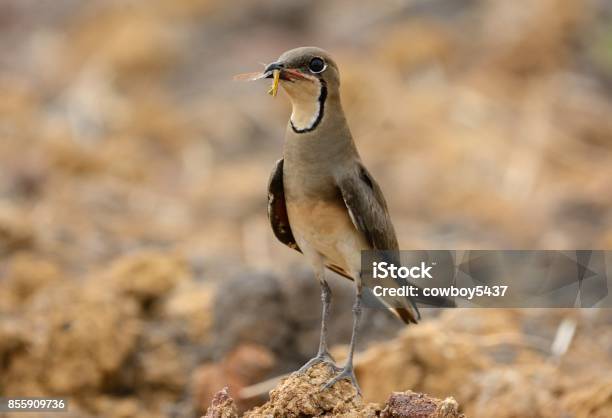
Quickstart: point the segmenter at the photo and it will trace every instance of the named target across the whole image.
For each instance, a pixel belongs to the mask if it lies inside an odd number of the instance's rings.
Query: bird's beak
[[[264,78],[273,78],[275,70],[279,70],[280,80],[289,81],[291,82],[295,80],[309,80],[310,78],[302,73],[298,69],[287,68],[284,63],[280,62],[274,62],[266,66],[262,74]]]
[[[273,83],[268,92],[271,96],[276,96],[282,72],[280,72],[284,69],[284,65],[277,62],[268,65],[264,70],[264,78],[273,78]]]
[[[264,72],[265,78],[272,78],[274,70],[278,70],[282,73],[285,68],[284,64],[279,62],[275,62],[270,64],[265,67]]]

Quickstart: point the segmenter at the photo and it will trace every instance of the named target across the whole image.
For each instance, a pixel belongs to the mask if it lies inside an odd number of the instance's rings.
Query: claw
[[[303,374],[316,364],[323,363],[332,369],[333,372],[336,373],[340,371],[341,369],[335,365],[335,361],[334,360],[329,353],[322,353],[311,359],[299,369],[296,373]]]
[[[352,385],[356,390],[358,395],[362,396],[361,390],[358,384],[352,367],[344,367],[339,374],[332,378],[327,383],[322,386],[322,390],[326,390],[330,388],[335,385],[339,381],[345,379],[349,380]]]

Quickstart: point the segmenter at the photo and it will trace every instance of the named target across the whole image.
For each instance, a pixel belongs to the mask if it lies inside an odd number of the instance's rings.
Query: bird
[[[338,66],[328,52],[316,47],[300,47],[285,52],[264,68],[261,78],[274,78],[275,83],[270,91],[274,96],[279,83],[291,102],[292,112],[287,125],[282,159],[276,162],[268,182],[268,214],[273,233],[279,241],[304,255],[312,267],[321,288],[322,311],[321,332],[317,354],[299,369],[297,373],[303,373],[316,364],[325,363],[333,369],[335,375],[322,387],[326,390],[342,379],[349,380],[360,395],[362,393],[354,374],[353,359],[360,323],[364,290],[361,267],[361,250],[383,250],[389,252],[395,260],[399,253],[398,241],[382,190],[361,160],[346,119],[340,99],[340,74]],[[348,357],[343,368],[338,368],[328,350],[328,325],[332,295],[325,273],[326,268],[354,282],[355,298],[352,310],[353,322]],[[401,298],[399,304],[389,305],[388,301],[382,302],[405,323],[416,323],[421,318],[415,301],[409,298]]]

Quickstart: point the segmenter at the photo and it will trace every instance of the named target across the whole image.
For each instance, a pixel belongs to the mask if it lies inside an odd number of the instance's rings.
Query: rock
[[[225,388],[228,389],[231,383],[229,378],[225,375],[224,370],[221,364],[209,362],[199,366],[193,373],[192,378],[192,389],[194,400],[193,400],[195,408],[201,411],[214,401],[218,392],[218,387],[226,384]]]
[[[10,383],[6,377],[6,369],[8,368],[10,359],[18,352],[26,348],[28,341],[28,337],[27,333],[24,329],[23,321],[5,318],[4,320],[0,321],[0,393],[5,393],[5,387]]]
[[[29,248],[33,246],[35,242],[34,232],[30,224],[20,215],[18,211],[11,208],[0,207],[0,257],[15,251]]]
[[[138,301],[143,309],[149,309],[151,305],[167,293],[188,276],[187,264],[181,257],[166,253],[150,251],[144,251],[120,258],[114,262],[106,273],[111,285],[120,292]]]
[[[360,355],[356,364],[356,373],[365,397],[376,402],[383,402],[392,391],[409,388],[439,396],[445,396],[450,393],[454,393],[457,388],[461,388],[474,372],[483,369],[487,363],[487,359],[478,354],[478,349],[471,341],[451,334],[443,321],[428,321],[413,327],[407,327],[397,338],[374,346]]]
[[[459,411],[459,406],[453,398],[442,400],[409,391],[402,393],[393,393],[385,405],[364,402],[350,383],[344,379],[325,391],[322,387],[333,375],[331,368],[319,363],[303,374],[294,373],[280,382],[277,387],[270,392],[270,400],[263,405],[252,409],[244,414],[242,418],[284,418],[325,417],[350,418],[354,417],[369,418],[379,417],[390,418],[465,418]],[[238,417],[236,406],[226,387],[215,395],[212,404],[204,418],[221,417]]]
[[[163,305],[162,312],[162,316],[173,322],[176,327],[183,330],[190,340],[195,343],[201,345],[209,342],[213,323],[213,306],[215,295],[215,289],[211,285],[193,281],[183,281],[173,291]]]
[[[20,252],[11,257],[7,267],[7,274],[0,282],[0,312],[5,313],[18,313],[23,312],[25,306],[35,293],[53,284],[57,284],[61,280],[62,276],[59,267],[54,263],[46,259],[40,258],[33,254],[25,252]]]
[[[285,319],[285,299],[279,283],[275,276],[271,274],[253,272],[242,274],[222,282],[217,289],[214,310],[214,324],[213,331],[215,338],[215,348],[218,353],[225,353],[234,348],[240,343],[251,343],[264,346],[275,352],[285,351],[292,334],[292,330],[289,323]]]
[[[543,364],[541,365],[515,365],[510,368],[499,368],[483,371],[470,380],[470,384],[461,394],[463,399],[462,403],[466,406],[466,413],[476,416],[494,416],[498,418],[511,418],[531,416],[541,418],[553,418],[567,416],[559,402],[555,401],[554,392],[559,392],[558,381],[554,368],[550,365]]]
[[[138,376],[137,386],[161,389],[169,393],[180,394],[188,382],[190,357],[179,343],[181,335],[172,327],[165,324],[154,323],[145,325],[137,350]]]
[[[136,315],[138,310],[133,301],[126,299],[119,299],[111,292],[82,285],[65,284],[51,287],[48,291],[34,297],[27,315],[28,334],[33,336],[29,339],[27,349],[13,354],[6,372],[6,377],[11,384],[7,389],[9,394],[32,393],[29,389],[33,387],[40,387],[53,394],[63,395],[83,393],[93,390],[100,390],[104,384],[122,369],[125,361],[135,350],[141,327]]]
[[[402,392],[392,394],[388,401],[386,406],[381,413],[380,418],[464,418],[464,415],[459,413],[458,409],[458,405],[454,398],[450,397],[443,400],[432,398],[426,395],[410,391]]]
[[[272,370],[275,364],[275,359],[274,354],[264,347],[251,344],[243,344],[238,347],[227,355],[223,362],[227,373],[236,376],[240,376],[243,380],[249,384],[257,382],[266,377],[270,370]]]
[[[227,386],[225,387],[214,396],[212,403],[206,414],[203,418],[237,418],[238,416],[235,405],[233,399],[229,395]]]
[[[326,365],[320,364],[313,367],[302,375],[295,373],[282,380],[278,386],[270,392],[270,399],[267,403],[244,414],[245,418],[255,418],[278,417],[296,418],[305,416],[322,417],[375,417],[379,408],[374,404],[365,404],[354,388],[349,382],[344,380],[337,383],[329,389],[324,391],[320,388],[333,377],[332,371]]]
[[[200,409],[211,403],[220,386],[224,382],[229,390],[238,394],[243,388],[256,383],[267,377],[276,364],[275,356],[271,351],[262,346],[251,344],[244,344],[231,351],[221,362],[213,363],[207,363],[199,367],[194,374],[193,379],[194,394],[196,406]],[[239,410],[243,411],[263,401],[256,397],[255,399],[240,399],[236,405]]]

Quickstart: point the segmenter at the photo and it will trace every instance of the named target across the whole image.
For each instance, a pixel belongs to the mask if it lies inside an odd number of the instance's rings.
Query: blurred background
[[[200,417],[215,392],[227,384],[243,409],[262,402],[277,376],[295,369],[316,352],[320,311],[318,286],[301,256],[274,240],[266,215],[268,175],[280,154],[290,106],[283,93],[274,99],[266,95],[269,82],[241,83],[231,81],[234,74],[259,70],[287,49],[312,44],[330,51],[341,67],[344,108],[364,161],[385,191],[402,249],[612,249],[612,3],[608,0],[491,1],[485,0],[305,1],[133,0],[0,0],[0,396],[68,396],[73,417]],[[390,392],[409,389],[458,398],[468,417],[612,417],[612,313],[604,310],[473,310],[425,311],[423,324],[406,329],[384,312],[367,310],[357,372],[367,400],[383,402]],[[338,360],[342,358],[350,335],[351,286],[336,277],[332,336]]]

